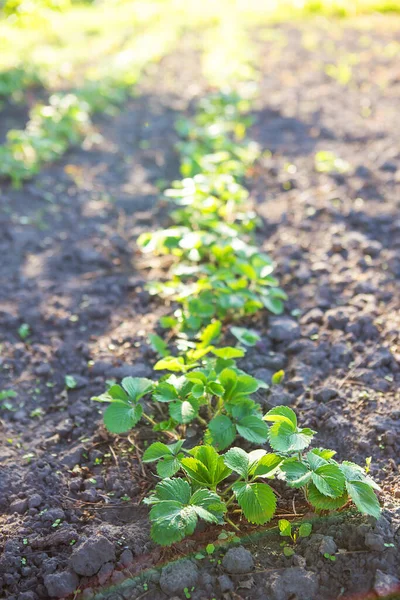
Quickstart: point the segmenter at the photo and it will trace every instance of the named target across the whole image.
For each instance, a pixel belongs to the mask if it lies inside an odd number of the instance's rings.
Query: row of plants
[[[14,129],[9,131],[5,142],[0,148],[0,176],[11,180],[15,187],[19,187],[23,181],[37,174],[44,164],[55,161],[65,153],[69,147],[79,142],[88,134],[92,127],[91,118],[96,114],[111,111],[127,100],[145,67],[161,59],[174,43],[179,31],[179,25],[166,29],[156,22],[142,35],[135,38],[133,46],[118,54],[102,68],[94,72],[93,76],[87,78],[84,84],[73,92],[61,92],[51,95],[47,104],[38,104],[33,107],[25,129]],[[27,82],[22,71],[20,76],[4,76],[4,91],[16,93],[22,88],[13,88],[18,85],[24,86]],[[0,96],[2,87],[2,80],[0,76]]]
[[[244,183],[259,155],[258,147],[248,139],[250,99],[234,93],[216,93],[201,101],[193,119],[180,119],[177,123],[183,178],[165,192],[166,199],[174,204],[171,228],[142,235],[138,242],[145,253],[168,256],[171,264],[165,281],[150,284],[150,291],[172,302],[173,314],[162,318],[160,324],[166,331],[166,336],[151,335],[153,346],[161,356],[153,370],[167,372],[156,381],[129,377],[94,399],[108,404],[103,420],[109,431],[118,434],[141,427],[146,421],[161,437],[144,451],[143,462],[154,463],[156,475],[161,479],[145,502],[150,505],[151,536],[160,545],[169,545],[193,533],[199,518],[218,525],[226,523],[237,529],[241,520],[260,525],[270,522],[276,512],[277,502],[275,490],[266,480],[278,479],[293,488],[302,490],[305,502],[317,512],[341,509],[353,503],[360,512],[379,518],[380,506],[374,491],[379,489],[364,469],[350,461],[336,462],[334,450],[311,447],[316,431],[300,427],[293,409],[280,405],[263,415],[255,394],[267,393],[268,385],[244,372],[236,362],[260,339],[257,332],[231,323],[264,309],[280,315],[286,297],[273,274],[271,258],[256,247],[254,237],[257,218]],[[228,336],[235,340],[234,345],[219,345]]]

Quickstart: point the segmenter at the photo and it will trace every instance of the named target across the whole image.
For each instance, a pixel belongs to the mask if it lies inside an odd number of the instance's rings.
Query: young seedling
[[[66,375],[65,378],[65,385],[67,389],[75,389],[77,386],[77,382],[75,378],[71,375]]]
[[[21,339],[21,340],[25,341],[31,334],[31,330],[29,325],[25,323],[23,323],[18,329],[18,334]]]
[[[328,553],[324,553],[324,558],[332,562],[335,562],[336,560],[336,556]]]
[[[301,524],[299,527],[293,528],[291,524],[288,520],[284,519],[280,519],[278,522],[278,526],[280,531],[280,536],[285,537],[289,537],[295,546],[299,538],[304,538],[309,536],[312,530],[312,524],[306,522]],[[287,546],[285,542],[283,542],[283,552],[286,557],[292,556],[295,552],[292,546]]]

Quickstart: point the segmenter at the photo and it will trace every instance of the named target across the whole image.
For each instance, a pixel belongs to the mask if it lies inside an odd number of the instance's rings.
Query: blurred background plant
[[[190,34],[202,56],[203,74],[213,87],[234,87],[237,81],[257,81],[257,61],[252,32],[258,27],[271,25],[276,22],[318,15],[326,18],[355,16],[366,13],[400,11],[400,0],[271,0],[267,2],[259,0],[205,0],[201,3],[189,0],[0,0],[0,104],[19,105],[25,110],[26,117],[18,120],[18,130],[3,121],[0,151],[0,177],[11,179],[15,185],[38,173],[43,165],[62,155],[70,145],[78,143],[91,131],[91,118],[97,112],[112,112],[128,98],[145,69],[171,52],[185,34]],[[346,56],[335,64],[325,65],[326,74],[346,85],[351,79],[353,61]]]

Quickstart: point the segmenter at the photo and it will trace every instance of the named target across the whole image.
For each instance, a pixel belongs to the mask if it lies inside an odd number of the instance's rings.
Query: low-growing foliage
[[[281,314],[286,295],[273,275],[273,261],[254,245],[253,233],[258,221],[242,180],[258,157],[258,149],[246,139],[246,131],[252,120],[246,116],[250,105],[236,94],[220,93],[203,100],[193,121],[181,119],[176,126],[182,139],[178,147],[183,157],[182,168],[183,179],[165,192],[165,198],[174,204],[171,228],[140,236],[138,243],[144,253],[171,256],[173,263],[166,281],[150,284],[150,292],[177,304],[174,313],[159,320],[162,328],[171,330],[168,339],[175,338],[175,348],[172,352],[166,340],[153,333],[149,342],[160,357],[153,369],[162,373],[158,381],[129,377],[111,385],[107,391],[94,399],[108,404],[103,418],[108,431],[119,434],[131,430],[145,420],[165,439],[150,445],[143,454],[143,462],[155,465],[156,475],[162,479],[145,501],[150,505],[151,536],[160,545],[170,545],[193,533],[199,519],[217,525],[227,524],[236,529],[243,520],[256,525],[268,523],[276,515],[277,499],[271,480],[278,478],[292,488],[301,489],[306,503],[316,512],[336,510],[353,503],[360,512],[378,517],[381,508],[374,491],[379,489],[364,469],[348,461],[336,462],[333,450],[310,447],[316,432],[310,428],[299,426],[295,412],[287,406],[278,406],[263,415],[256,394],[262,394],[269,386],[240,369],[236,361],[244,356],[246,349],[261,342],[257,331],[227,323],[265,308],[274,314]],[[296,543],[299,537],[309,535],[312,526],[304,522],[297,530],[284,520],[279,524],[281,533]],[[228,333],[238,342],[236,346],[218,346],[219,340]],[[272,376],[272,385],[282,384],[285,374],[281,369]],[[248,452],[235,444],[262,446]],[[293,554],[293,547],[284,547],[286,556]],[[190,447],[192,437],[198,445]]]
[[[152,538],[159,544],[166,545],[182,539],[193,531],[198,518],[218,524],[223,524],[224,520],[235,526],[230,517],[232,507],[236,506],[244,519],[253,524],[264,524],[272,519],[276,511],[277,501],[275,491],[265,480],[277,477],[286,481],[289,486],[302,489],[306,501],[317,512],[342,508],[352,501],[360,512],[379,518],[380,508],[373,489],[380,489],[357,464],[347,462],[339,463],[333,459],[334,451],[322,449],[307,450],[315,432],[297,427],[296,415],[290,408],[282,406],[269,411],[266,416],[267,420],[274,418],[268,432],[269,442],[273,450],[278,444],[280,449],[273,453],[261,448],[248,452],[238,447],[231,448],[224,454],[220,454],[214,446],[208,445],[197,446],[189,450],[184,448],[182,441],[169,446],[156,442],[147,449],[144,458],[147,462],[158,461],[157,472],[164,479],[145,502],[154,506],[150,513]],[[311,532],[311,524],[305,523],[294,529],[288,520],[279,520],[280,534],[296,543],[300,537],[307,537]],[[294,553],[290,548],[284,552],[287,557]],[[276,428],[276,423],[287,424],[287,427]],[[290,445],[287,441],[288,436],[295,436]],[[166,476],[182,473],[180,477],[172,478]]]
[[[260,153],[256,144],[246,139],[246,131],[253,121],[245,114],[249,109],[249,100],[244,100],[236,93],[219,93],[204,99],[194,120],[180,119],[177,123],[177,131],[183,139],[177,146],[183,156],[182,171],[184,179],[174,182],[173,187],[164,193],[166,200],[177,206],[171,213],[173,227],[139,236],[138,243],[144,253],[167,254],[175,259],[169,273],[170,279],[164,282],[152,282],[149,286],[150,293],[178,303],[179,307],[164,325],[179,335],[191,338],[214,319],[237,319],[265,308],[274,314],[281,314],[286,295],[273,275],[273,263],[270,257],[256,248],[253,233],[258,221],[247,190],[243,185],[243,178],[252,168]],[[251,334],[249,339],[256,340]]]
[[[294,545],[296,544],[299,538],[303,538],[307,537],[311,534],[312,528],[312,524],[307,522],[301,523],[299,527],[293,527],[289,520],[284,519],[280,519],[278,522],[279,532],[280,530],[280,536],[290,538]],[[283,546],[283,552],[286,557],[292,556],[295,552],[293,547],[287,545],[285,541],[280,545]]]

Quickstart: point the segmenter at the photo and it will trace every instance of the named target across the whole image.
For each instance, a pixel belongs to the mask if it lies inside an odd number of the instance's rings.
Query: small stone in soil
[[[385,549],[384,540],[383,536],[380,535],[376,533],[370,532],[368,532],[365,537],[365,544],[370,550],[378,552],[383,552]]]
[[[225,570],[230,573],[234,574],[238,574],[247,573],[253,570],[254,566],[254,561],[251,553],[246,549],[242,546],[237,547],[229,549],[223,559],[222,564]]]
[[[88,539],[75,550],[72,555],[70,561],[72,569],[79,575],[90,576],[96,574],[104,563],[114,561],[115,559],[115,550],[113,545],[106,537],[99,535],[99,536]]]
[[[32,494],[29,499],[28,504],[29,504],[29,508],[36,508],[40,506],[43,501],[42,497],[38,494]]]
[[[190,588],[196,586],[199,576],[199,571],[197,566],[188,559],[184,559],[173,563],[162,569],[160,580],[159,584],[163,592],[169,595],[171,595],[182,592],[186,588]]]
[[[289,342],[294,340],[300,337],[300,328],[297,322],[287,317],[280,317],[278,318],[271,319],[270,330],[269,334],[272,339],[276,341],[284,341]]]
[[[377,569],[375,576],[374,586],[374,590],[380,599],[381,598],[392,597],[392,593],[394,599],[396,592],[400,592],[400,580],[392,575],[383,572]]]
[[[10,506],[10,512],[13,513],[15,512],[19,514],[23,514],[28,508],[28,500],[26,499],[19,499],[14,501],[13,501]]]
[[[271,600],[287,600],[294,597],[298,600],[308,600],[311,598],[317,598],[318,580],[316,575],[312,572],[299,567],[284,569],[286,570],[273,573],[267,584],[272,595]]]
[[[44,584],[49,595],[49,596],[57,598],[63,598],[74,592],[77,588],[79,584],[79,579],[76,574],[68,571],[57,573],[49,574],[44,577]]]
[[[336,389],[329,387],[323,387],[319,389],[318,389],[315,394],[315,399],[319,402],[326,402],[333,398],[337,396],[338,393]]]
[[[234,586],[233,582],[232,581],[228,575],[225,574],[218,577],[218,581],[221,592],[224,593],[233,590]]]

